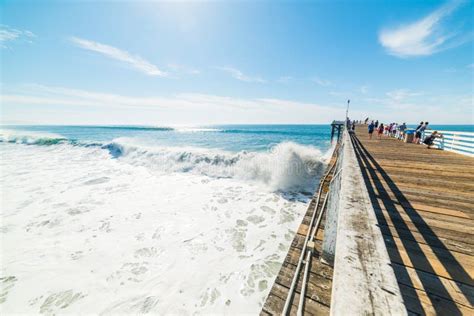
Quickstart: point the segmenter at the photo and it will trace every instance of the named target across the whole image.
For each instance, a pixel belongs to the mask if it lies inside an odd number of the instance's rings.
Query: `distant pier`
[[[368,139],[366,125],[358,125],[354,134],[344,131],[328,169],[337,161],[315,195],[299,228],[280,272],[262,309],[262,315],[304,315],[356,315],[369,314],[384,315],[388,314],[403,315],[411,314],[446,315],[474,315],[474,159],[468,155],[433,149],[387,137]],[[310,242],[304,247],[308,229],[315,231],[314,242]],[[320,211],[324,211],[320,227],[315,228],[313,218],[318,218]],[[299,274],[294,277],[299,264]],[[304,300],[299,299],[303,290]]]

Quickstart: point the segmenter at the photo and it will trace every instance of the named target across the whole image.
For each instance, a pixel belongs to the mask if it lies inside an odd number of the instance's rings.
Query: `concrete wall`
[[[340,189],[337,205],[334,209],[335,214],[326,214],[334,219],[325,225],[336,225],[336,227],[325,227],[325,238],[333,242],[326,242],[325,250],[334,255],[334,270],[331,309],[331,315],[406,315],[407,313],[385,245],[382,235],[378,226],[376,216],[369,197],[349,134],[345,131],[342,140],[343,144],[340,177]],[[336,233],[327,236],[326,231]]]

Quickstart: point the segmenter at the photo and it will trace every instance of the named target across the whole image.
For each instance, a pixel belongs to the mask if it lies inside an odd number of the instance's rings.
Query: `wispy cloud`
[[[391,100],[395,102],[402,102],[412,97],[420,96],[423,95],[423,92],[416,92],[406,89],[395,89],[397,90],[390,91],[385,94],[391,99],[389,100]]]
[[[70,40],[77,46],[83,49],[88,50],[99,53],[109,58],[117,60],[126,63],[135,69],[140,71],[148,75],[153,76],[159,76],[163,77],[168,75],[166,72],[160,70],[158,67],[137,55],[132,55],[126,51],[120,49],[115,47],[92,41],[80,38],[75,37],[71,37]]]
[[[474,100],[474,95],[470,94],[451,94],[447,95],[416,91],[412,91],[407,89],[397,89],[386,93],[381,97],[370,97],[361,100],[373,110],[366,114],[385,122],[408,122],[415,123],[422,120],[440,124],[449,124],[470,123],[474,114],[472,108],[472,103]]]
[[[377,104],[387,109],[396,109],[394,110],[409,109],[413,108],[418,104],[420,104],[420,100],[419,97],[424,95],[425,93],[418,91],[414,91],[407,89],[397,89],[390,91],[386,92],[383,97],[367,97],[362,100],[371,104]],[[422,106],[420,107],[424,109],[426,107]]]
[[[229,74],[234,78],[241,81],[248,82],[264,83],[267,81],[262,78],[257,76],[250,76],[245,74],[241,71],[240,70],[233,67],[227,66],[223,67],[216,67],[216,68],[225,72]]]
[[[461,5],[463,1],[457,0],[449,2],[431,13],[425,17],[409,24],[396,27],[383,29],[379,34],[379,40],[382,46],[386,49],[389,54],[401,57],[408,57],[430,55],[444,49],[456,46],[463,43],[465,41],[460,34],[452,31],[448,32],[443,27],[442,22],[456,10]]]
[[[26,41],[31,43],[32,39],[36,37],[36,35],[30,31],[26,30],[21,30],[15,29],[5,25],[0,25],[0,47],[3,48],[8,48],[7,43],[10,42],[18,40],[26,40]]]
[[[196,75],[201,73],[200,70],[199,70],[195,68],[189,67],[185,65],[173,63],[171,63],[167,65],[169,69],[175,72],[179,73],[192,75]]]
[[[326,79],[323,79],[319,77],[313,77],[312,76],[311,81],[321,86],[326,87],[331,86],[332,84],[332,82]]]
[[[8,91],[1,97],[2,106],[10,108],[9,115],[5,120],[19,120],[23,118],[20,111],[26,107],[28,111],[28,119],[45,123],[72,123],[84,124],[80,120],[80,116],[90,111],[84,111],[82,107],[93,107],[95,113],[108,113],[107,122],[123,122],[131,117],[140,119],[140,123],[187,124],[257,123],[322,123],[331,121],[335,117],[343,116],[344,111],[343,107],[324,106],[314,103],[308,103],[284,99],[266,98],[241,98],[208,94],[190,93],[183,93],[167,96],[138,97],[78,89],[48,86],[34,84]],[[61,122],[52,122],[49,117],[43,114],[45,110],[55,110]],[[98,114],[93,118],[88,116],[85,122],[92,124],[91,122],[102,123],[104,118]],[[70,114],[77,110],[77,117]],[[34,105],[39,106],[35,112]],[[61,118],[60,112],[65,112]],[[12,115],[17,111],[18,115]]]

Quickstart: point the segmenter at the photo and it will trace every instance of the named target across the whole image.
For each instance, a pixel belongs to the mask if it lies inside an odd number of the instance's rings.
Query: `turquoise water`
[[[444,131],[448,131],[467,132],[474,132],[474,125],[446,125],[432,124],[434,125],[429,124],[428,129],[433,130]],[[415,128],[418,126],[416,125],[408,125],[409,128]]]
[[[325,152],[330,146],[330,125],[222,125],[218,126],[204,126],[188,128],[153,127],[135,126],[7,126],[9,130],[56,134],[72,142],[105,144],[122,137],[137,139],[146,143],[161,146],[187,146],[218,149],[235,152],[244,151],[264,151],[280,143],[287,142],[314,146]]]

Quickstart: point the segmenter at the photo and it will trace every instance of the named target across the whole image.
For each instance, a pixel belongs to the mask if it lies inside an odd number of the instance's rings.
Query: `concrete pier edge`
[[[399,315],[407,315],[407,311],[399,288],[381,232],[378,226],[376,217],[361,171],[351,139],[351,135],[345,130],[343,136],[343,159],[342,164],[340,197],[337,218],[337,227],[331,307],[331,315],[366,315],[370,314]]]

